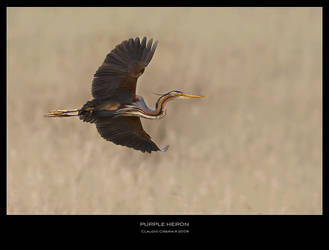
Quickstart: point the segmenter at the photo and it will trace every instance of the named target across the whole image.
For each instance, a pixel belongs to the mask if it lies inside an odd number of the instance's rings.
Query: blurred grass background
[[[9,214],[322,214],[322,13],[321,8],[7,8],[7,76],[7,206]],[[201,100],[176,101],[168,104],[167,117],[158,121],[142,120],[144,128],[160,147],[171,145],[166,153],[146,154],[102,140],[93,124],[82,123],[78,118],[51,119],[42,117],[49,110],[81,107],[91,96],[90,89],[93,75],[111,49],[120,42],[129,38],[144,35],[159,40],[159,45],[150,64],[138,82],[137,93],[144,96],[149,106],[153,107],[157,97],[152,92],[163,93],[174,89],[207,96]]]

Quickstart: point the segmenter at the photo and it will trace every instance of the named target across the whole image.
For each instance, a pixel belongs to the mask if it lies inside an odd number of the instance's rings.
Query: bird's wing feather
[[[152,141],[150,136],[145,132],[143,128],[139,117],[122,116],[124,117],[106,118],[97,120],[96,125],[98,131],[103,138],[116,144],[125,146],[130,147],[143,152],[159,151],[163,151]]]
[[[106,57],[103,63],[96,72],[92,84],[92,94],[95,99],[111,98],[120,100],[120,101],[129,103],[135,98],[136,88],[136,83],[139,76],[143,73],[145,68],[150,62],[157,46],[157,40],[153,44],[153,39],[151,39],[146,43],[146,37],[144,37],[141,42],[139,38],[127,40],[116,46]]]

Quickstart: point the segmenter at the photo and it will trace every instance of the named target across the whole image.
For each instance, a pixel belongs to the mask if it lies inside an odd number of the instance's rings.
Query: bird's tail
[[[81,109],[74,109],[72,110],[60,110],[52,111],[46,114],[45,116],[48,117],[65,117],[78,116],[78,114],[80,110]]]

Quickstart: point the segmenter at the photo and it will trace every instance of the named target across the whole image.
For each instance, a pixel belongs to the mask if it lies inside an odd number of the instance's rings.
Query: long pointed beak
[[[190,98],[204,98],[204,96],[193,95],[182,93],[182,96]]]

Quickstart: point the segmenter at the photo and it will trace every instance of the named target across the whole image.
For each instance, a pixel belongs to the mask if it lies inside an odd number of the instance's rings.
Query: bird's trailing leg
[[[78,116],[78,114],[73,114],[71,113],[79,112],[80,109],[76,109],[72,110],[58,110],[50,112],[44,116],[49,117],[65,117]]]

